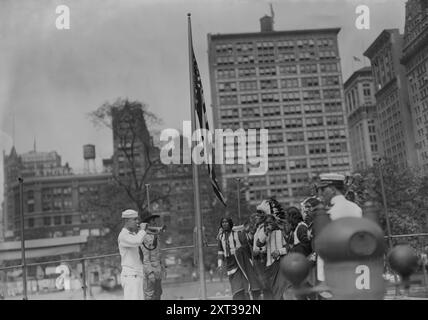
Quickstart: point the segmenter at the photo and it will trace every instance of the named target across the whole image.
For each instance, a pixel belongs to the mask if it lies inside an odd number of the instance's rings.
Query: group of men
[[[231,218],[222,218],[218,235],[218,267],[227,272],[232,290],[233,298],[237,300],[250,299],[258,299],[277,300],[303,298],[293,295],[290,282],[285,278],[280,269],[280,260],[290,252],[297,252],[302,254],[312,261],[314,266],[311,279],[307,279],[305,285],[314,286],[324,282],[323,260],[315,255],[312,248],[313,236],[312,224],[316,210],[321,206],[325,208],[332,221],[344,217],[362,217],[362,210],[357,204],[345,198],[345,176],[333,173],[320,175],[320,181],[316,186],[318,195],[307,198],[301,204],[301,209],[293,207],[284,210],[276,199],[264,200],[257,208],[257,212],[253,214],[247,222],[240,226],[234,226]],[[324,298],[321,292],[318,298]],[[314,298],[308,295],[305,299]]]
[[[129,209],[122,212],[123,227],[118,237],[118,245],[121,258],[121,264],[122,268],[121,275],[121,283],[124,290],[124,300],[160,300],[162,292],[161,280],[165,273],[165,267],[161,258],[161,253],[158,245],[159,241],[158,237],[161,229],[156,228],[156,219],[160,216],[156,215],[151,215],[144,219],[141,224],[137,211]]]

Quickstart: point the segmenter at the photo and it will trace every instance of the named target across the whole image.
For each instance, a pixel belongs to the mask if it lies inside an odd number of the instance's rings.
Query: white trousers
[[[317,257],[317,279],[322,282],[326,281],[325,280],[324,267],[324,262],[318,255]]]
[[[144,300],[143,281],[143,277],[141,276],[129,275],[121,275],[121,283],[124,290],[124,300]]]

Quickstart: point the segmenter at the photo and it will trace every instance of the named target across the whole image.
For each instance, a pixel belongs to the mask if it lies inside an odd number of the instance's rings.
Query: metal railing
[[[82,270],[80,282],[84,300],[87,300],[88,291],[87,270],[87,262],[93,260],[109,258],[116,257],[120,257],[120,253],[110,253],[112,254],[107,254],[81,257],[70,259],[53,260],[44,262],[32,263],[26,263],[26,265],[21,264],[10,266],[4,267],[0,267],[0,271],[4,271],[16,269],[20,268],[23,269],[23,274],[28,270],[25,270],[29,267],[47,265],[60,265],[66,263],[80,262]],[[416,233],[412,234],[392,235],[390,236],[392,239],[409,238],[413,238],[428,237],[428,233]],[[188,245],[186,246],[182,246],[162,248],[161,251],[165,252],[170,251],[187,249],[191,249],[195,250],[195,245]],[[428,293],[428,277],[426,268],[426,264],[422,265],[423,273],[423,285]],[[205,244],[203,248],[210,248],[218,246],[215,242],[210,244]],[[24,299],[28,298],[25,296],[27,283],[26,284],[23,279],[24,293]],[[385,235],[385,239],[389,238]],[[424,249],[422,247],[422,252]]]
[[[87,298],[87,289],[88,289],[86,272],[87,262],[93,260],[115,257],[120,257],[120,253],[113,253],[111,254],[107,254],[91,256],[87,256],[78,258],[69,259],[53,260],[44,262],[20,264],[11,266],[4,267],[0,267],[0,271],[4,271],[16,269],[20,268],[23,269],[23,274],[26,274],[27,268],[35,266],[50,265],[54,264],[59,265],[66,263],[80,262],[82,269],[81,284],[81,288],[83,291],[83,299],[86,300]],[[181,246],[173,247],[161,248],[161,251],[171,251],[187,249],[195,249],[195,245],[188,245],[186,246]],[[23,280],[24,295],[23,299],[26,300],[27,299],[26,292],[27,282]],[[218,244],[205,244],[204,247],[216,247]]]

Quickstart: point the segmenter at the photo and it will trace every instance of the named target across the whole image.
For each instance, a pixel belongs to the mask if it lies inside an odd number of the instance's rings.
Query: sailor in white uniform
[[[345,217],[353,217],[362,218],[362,209],[356,204],[346,199],[344,195],[345,193],[345,176],[341,174],[333,173],[320,174],[320,182],[317,186],[318,196],[322,199],[328,210],[327,212],[330,216],[331,220],[336,220]],[[324,264],[322,259],[318,256],[317,263],[317,276],[319,281],[325,281],[324,270]]]
[[[121,277],[121,283],[124,290],[124,300],[144,300],[143,285],[143,264],[140,258],[140,252],[143,239],[146,234],[147,223],[143,223],[139,225],[138,213],[134,210],[129,209],[122,212],[122,217],[124,221],[124,226],[118,237],[118,245],[121,258],[121,264],[122,268]]]
[[[343,217],[362,217],[362,210],[357,204],[346,199],[344,195],[345,193],[345,176],[340,174],[332,173],[326,174],[320,174],[320,183],[317,187],[319,196],[322,198],[325,204],[329,208],[328,212],[332,221]]]

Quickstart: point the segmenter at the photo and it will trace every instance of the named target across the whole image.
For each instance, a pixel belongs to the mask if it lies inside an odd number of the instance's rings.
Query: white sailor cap
[[[345,177],[343,174],[333,173],[324,173],[326,174],[321,174],[319,175],[320,181],[320,183],[316,185],[319,187],[323,187],[331,185],[339,185],[337,186],[343,185],[345,181]]]
[[[128,209],[122,212],[122,218],[137,218],[138,216],[138,212],[134,210],[130,209]]]

